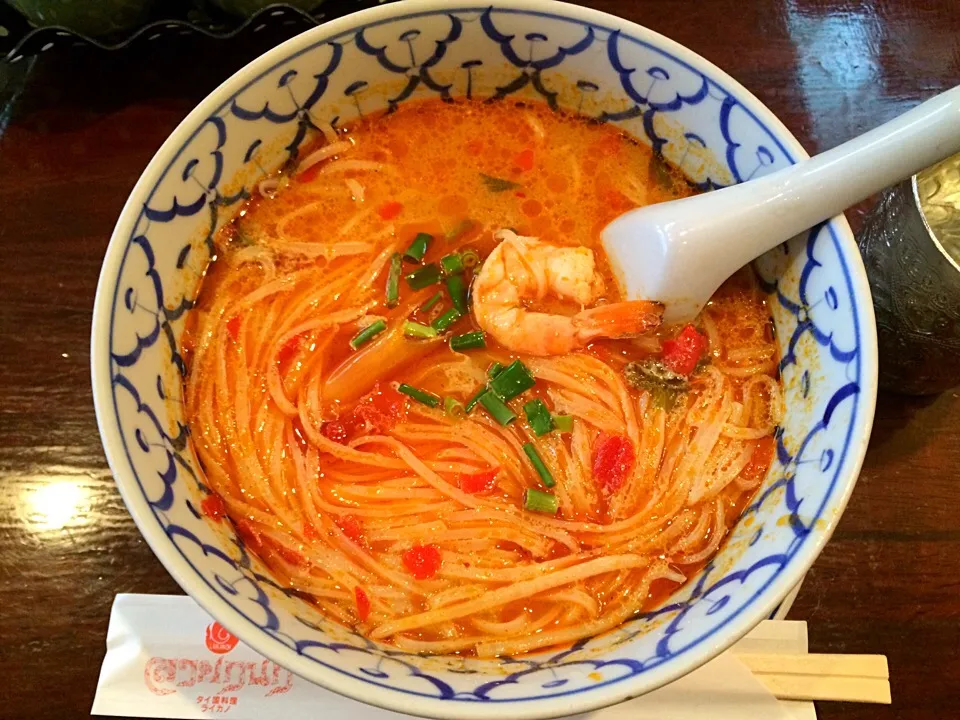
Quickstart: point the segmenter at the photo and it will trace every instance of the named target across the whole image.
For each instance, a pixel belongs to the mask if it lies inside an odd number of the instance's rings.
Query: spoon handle
[[[814,225],[825,220],[877,192],[955,153],[960,151],[960,86],[931,99],[902,115],[858,137],[812,158],[762,178],[721,191],[727,195],[725,202],[742,202],[753,206],[764,205],[767,209],[754,222],[764,226],[763,215],[778,228],[769,237],[768,245],[751,254],[747,261]],[[733,198],[738,191],[744,195],[744,199]]]

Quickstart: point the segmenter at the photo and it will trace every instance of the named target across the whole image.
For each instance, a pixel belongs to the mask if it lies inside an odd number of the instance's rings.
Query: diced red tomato
[[[366,546],[366,541],[361,521],[353,515],[343,515],[336,521],[338,526],[347,538],[356,544],[362,546]]]
[[[226,507],[222,498],[217,493],[211,493],[202,500],[200,505],[201,511],[205,516],[218,521],[226,517]]]
[[[288,563],[294,565],[301,565],[305,562],[303,556],[298,552],[284,546],[278,544],[277,548],[278,554]]]
[[[401,212],[403,208],[402,204],[396,201],[390,201],[385,203],[378,208],[378,213],[381,218],[385,220],[390,220],[396,218]]]
[[[281,348],[277,355],[277,360],[281,367],[286,366],[298,350],[299,350],[302,338],[298,335],[287,340]]]
[[[346,424],[338,420],[323,423],[321,427],[321,434],[328,439],[334,442],[342,444],[346,443],[349,438],[349,432]]]
[[[353,409],[334,420],[323,423],[321,427],[321,434],[332,441],[343,444],[364,429],[377,433],[382,433],[390,430],[406,416],[407,398],[390,385],[376,383],[370,393],[361,399]]]
[[[615,492],[622,486],[633,467],[635,460],[635,453],[632,442],[626,437],[621,435],[610,436],[604,433],[599,436],[593,451],[593,476],[607,494]]]
[[[240,316],[233,316],[227,321],[226,326],[227,332],[231,339],[235,341],[238,339],[240,327]]]
[[[370,601],[368,596],[364,590],[359,586],[355,586],[355,597],[358,619],[362,622],[367,620],[369,616],[371,607]]]
[[[665,340],[662,344],[662,360],[669,369],[681,375],[688,375],[693,372],[706,351],[708,346],[707,338],[698,332],[693,325],[687,325],[676,337],[670,340]]]
[[[495,469],[469,474],[460,474],[458,477],[458,486],[464,492],[472,494],[476,494],[488,492],[493,488],[495,478],[500,469],[496,468]]]
[[[752,454],[749,462],[741,473],[741,477],[745,479],[752,480],[758,479],[765,474],[773,460],[775,451],[775,440],[771,437],[765,437],[758,440]]]
[[[514,164],[522,171],[528,171],[534,168],[534,154],[533,150],[528,148],[522,151],[514,157]]]
[[[418,580],[429,579],[436,575],[442,563],[440,551],[436,546],[417,544],[402,554],[402,562],[409,572]]]
[[[388,431],[404,417],[406,410],[406,397],[389,384],[376,383],[370,393],[359,401],[353,412],[353,416],[358,424],[367,423],[373,431],[381,433]]]

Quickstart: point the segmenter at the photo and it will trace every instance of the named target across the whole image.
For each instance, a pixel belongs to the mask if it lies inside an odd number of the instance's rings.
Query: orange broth
[[[385,286],[391,248],[402,254],[420,232],[432,236],[422,263],[404,261],[403,274],[468,249],[483,259],[496,247],[495,229],[508,228],[552,246],[578,246],[592,249],[606,289],[597,305],[621,300],[600,243],[601,228],[630,208],[690,195],[691,187],[642,144],[610,125],[592,123],[541,105],[460,101],[406,103],[392,113],[364,117],[335,133],[351,147],[305,170],[284,175],[276,193],[258,194],[216,238],[220,257],[208,270],[181,344],[190,365],[185,384],[188,418],[209,483],[246,542],[282,579],[311,598],[327,615],[372,637],[415,651],[493,655],[538,650],[602,631],[657,605],[713,557],[713,550],[749,502],[773,458],[772,430],[778,420],[777,357],[770,314],[748,268],[723,285],[695,326],[708,348],[679,392],[624,381],[632,364],[655,362],[682,329],[664,326],[640,338],[596,339],[575,352],[574,384],[542,380],[508,404],[519,419],[501,428],[477,405],[466,417],[444,412],[444,401],[465,405],[477,394],[491,365],[541,362],[523,351],[509,350],[488,332],[483,348],[454,353],[447,339],[481,329],[470,311],[431,341],[380,335],[357,350],[349,342],[374,318],[395,329],[407,319],[428,326],[452,306],[443,282],[415,291],[401,278],[398,305],[387,308]],[[634,564],[510,600],[509,588],[528,576],[538,578],[605,558]],[[621,435],[633,454],[623,487],[629,503],[595,477],[600,444]],[[532,433],[523,406],[538,399],[557,416],[558,403],[587,408],[572,432]],[[698,480],[683,470],[683,452],[699,452],[726,485],[693,503]],[[551,519],[522,508],[528,488],[554,492],[560,507]],[[552,470],[557,486],[550,490],[520,449],[531,442]],[[526,309],[572,316],[581,309],[566,301],[525,302]],[[480,588],[508,598],[498,605],[461,615]],[[441,400],[438,408],[425,407],[394,389],[404,382]],[[472,475],[496,471],[488,488],[474,495],[456,495]],[[318,329],[310,324],[362,306],[361,316]],[[451,617],[391,632],[406,621],[450,609]],[[711,421],[722,429],[710,450],[697,450]],[[302,160],[335,140],[319,134],[298,156]],[[618,418],[606,399],[619,393],[633,405]],[[272,282],[283,288],[262,299],[252,295]],[[590,384],[603,376],[610,385],[591,393]],[[336,170],[343,161],[361,161],[353,170]],[[481,569],[503,580],[475,579]],[[441,298],[428,311],[421,308],[438,292]],[[468,287],[478,267],[462,274]]]

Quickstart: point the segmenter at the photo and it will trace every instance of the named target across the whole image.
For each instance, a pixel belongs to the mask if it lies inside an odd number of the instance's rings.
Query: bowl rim
[[[318,662],[311,662],[262,630],[199,580],[197,573],[154,518],[126,452],[113,398],[110,349],[116,286],[143,203],[202,124],[232,97],[283,63],[331,39],[356,30],[401,19],[451,12],[494,10],[579,22],[608,32],[619,31],[627,38],[661,51],[729,93],[770,136],[791,163],[810,157],[781,121],[749,91],[717,66],[675,41],[635,23],[604,12],[552,0],[499,0],[482,4],[453,3],[448,0],[407,0],[352,13],[297,35],[254,59],[213,90],[180,122],[151,159],[125,202],[107,247],[95,295],[90,345],[93,400],[105,454],[124,502],[148,545],[174,579],[200,606],[253,649],[312,682],[353,699],[390,710],[431,717],[490,718],[510,705],[510,715],[520,720],[559,716],[599,709],[650,692],[696,669],[735,643],[775,609],[778,603],[799,583],[833,533],[854,488],[866,452],[875,411],[877,380],[877,347],[875,322],[869,287],[852,232],[843,214],[832,218],[826,226],[839,250],[844,273],[857,301],[853,317],[861,354],[860,419],[851,419],[846,471],[835,476],[841,486],[825,529],[793,554],[788,564],[756,594],[766,596],[765,602],[752,601],[696,646],[694,653],[688,648],[656,667],[638,675],[596,684],[590,691],[514,700],[458,702],[423,695],[368,682]]]

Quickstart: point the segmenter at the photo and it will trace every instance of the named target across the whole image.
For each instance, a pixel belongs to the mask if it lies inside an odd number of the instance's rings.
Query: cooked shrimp
[[[501,241],[484,262],[473,286],[474,314],[480,327],[509,349],[539,356],[563,354],[584,346],[598,337],[613,338],[640,334],[659,326],[662,308],[659,304],[645,301],[622,302],[592,306],[603,296],[604,284],[592,251],[583,247],[558,247],[541,242],[535,238],[518,236],[510,230],[500,230],[495,237]],[[578,303],[584,309],[570,316],[527,310],[526,303],[542,301],[550,296]]]

